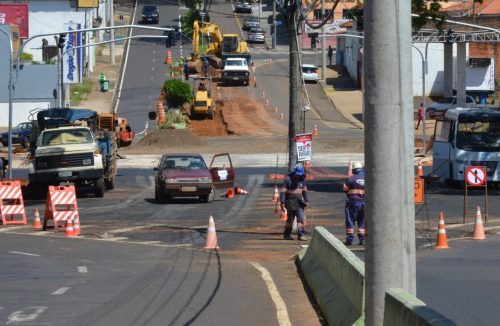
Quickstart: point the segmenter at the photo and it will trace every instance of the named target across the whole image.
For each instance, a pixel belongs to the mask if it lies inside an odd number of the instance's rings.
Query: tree
[[[419,31],[429,20],[429,19],[435,22],[437,28],[441,29],[444,22],[445,17],[440,11],[442,7],[441,3],[443,2],[442,0],[412,0],[412,13],[418,14],[420,16],[412,18],[412,26],[414,31]],[[484,0],[475,0],[472,2],[482,4]],[[449,2],[446,0],[444,2]]]
[[[163,89],[166,95],[166,99],[169,106],[175,108],[182,106],[183,104],[192,100],[192,91],[191,86],[187,83],[176,79],[166,80],[163,86]]]

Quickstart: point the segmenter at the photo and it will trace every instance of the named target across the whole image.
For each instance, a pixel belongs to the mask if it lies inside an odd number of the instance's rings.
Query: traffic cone
[[[262,97],[265,98],[265,91],[262,91]]]
[[[73,237],[75,236],[73,227],[73,223],[71,219],[69,219],[66,221],[66,225],[65,236],[68,237]]]
[[[220,196],[222,197],[233,198],[235,194],[233,189],[232,188],[228,188],[226,192],[225,193]]]
[[[275,106],[274,112],[277,113],[278,111],[278,106]]]
[[[269,106],[269,99],[266,99],[265,106]]]
[[[278,201],[279,195],[278,187],[279,186],[275,185],[274,193],[272,199],[273,202]]]
[[[42,229],[42,226],[38,209],[35,210],[35,212],[32,227],[35,229]]]
[[[437,242],[435,249],[449,249],[445,227],[444,219],[444,215],[443,212],[440,212],[439,221],[438,231]]]
[[[417,176],[421,178],[424,176],[423,172],[423,168],[420,162],[418,164],[417,172]]]
[[[276,214],[280,214],[281,212],[280,202],[278,201],[276,201],[275,209],[274,213]]]
[[[249,194],[249,192],[241,188],[237,187],[235,187],[234,191],[236,194],[240,194],[244,195]]]
[[[272,59],[270,57],[269,59],[269,63],[271,64],[272,63]]]
[[[254,88],[258,86],[257,85],[256,76],[253,76],[253,80]]]
[[[219,249],[218,245],[217,240],[215,225],[214,220],[212,216],[209,217],[209,222],[207,230],[207,234],[206,243],[204,249]]]
[[[484,231],[483,223],[482,221],[480,208],[481,207],[477,206],[476,219],[475,221],[473,239],[476,240],[484,240],[486,239]]]
[[[280,119],[283,120],[284,120],[284,113],[281,113],[280,115]]]
[[[285,221],[287,220],[288,216],[287,217],[287,212],[286,208],[284,208],[281,210],[280,219],[280,220]]]
[[[318,129],[316,123],[314,126],[313,132],[313,136],[318,136],[319,134]]]
[[[78,213],[75,213],[73,229],[74,229],[74,235],[77,236],[81,234],[80,224],[79,217]]]

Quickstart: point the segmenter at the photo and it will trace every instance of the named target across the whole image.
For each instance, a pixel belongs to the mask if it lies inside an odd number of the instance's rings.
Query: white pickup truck
[[[247,61],[245,58],[233,57],[232,58],[228,58],[224,61],[223,65],[222,74],[222,78],[223,84],[227,84],[236,82],[241,83],[245,85],[249,84],[250,73]]]

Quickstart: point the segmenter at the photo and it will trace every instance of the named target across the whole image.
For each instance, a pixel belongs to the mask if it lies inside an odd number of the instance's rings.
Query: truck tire
[[[104,178],[100,178],[96,180],[95,185],[94,193],[96,197],[102,198],[104,195],[105,188],[104,185]]]
[[[107,190],[113,190],[115,187],[114,181],[114,177],[111,177],[105,180],[105,185]]]

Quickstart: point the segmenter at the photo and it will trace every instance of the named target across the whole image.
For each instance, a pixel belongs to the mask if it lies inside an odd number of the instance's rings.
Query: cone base
[[[445,245],[447,246],[436,246],[435,249],[450,249],[449,246]]]

